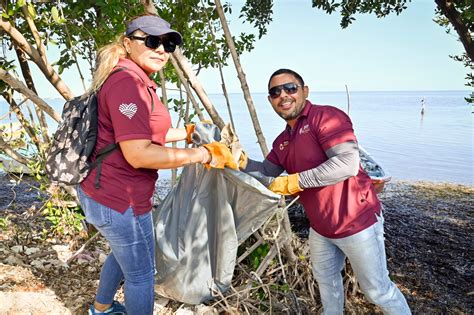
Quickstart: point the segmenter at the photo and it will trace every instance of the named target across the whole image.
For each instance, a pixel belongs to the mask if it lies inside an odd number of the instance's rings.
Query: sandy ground
[[[473,187],[445,184],[396,182],[389,184],[380,196],[384,206],[387,256],[391,276],[404,293],[413,312],[417,314],[473,314],[474,310],[472,282],[474,273],[472,239],[474,206],[472,198],[474,191]],[[0,314],[85,314],[88,305],[93,299],[101,264],[108,250],[106,242],[99,237],[80,255],[70,263],[66,264],[67,258],[86,241],[78,237],[58,237],[46,232],[48,223],[41,214],[43,201],[39,198],[42,194],[37,190],[34,181],[24,180],[18,183],[4,176],[0,180]],[[154,314],[216,314],[226,311],[225,307],[211,307],[212,303],[208,305],[190,306],[171,301],[163,308],[164,301],[157,299]],[[379,310],[366,301],[362,294],[357,291],[348,299],[347,314],[380,314]],[[315,313],[319,308],[317,299],[309,302],[305,292],[295,292],[299,300],[306,303],[303,313]],[[298,240],[304,245],[304,220],[293,217],[292,221],[300,236]],[[230,305],[227,311],[244,312],[238,305]],[[120,293],[118,299],[124,298]],[[291,310],[286,313],[297,313]]]

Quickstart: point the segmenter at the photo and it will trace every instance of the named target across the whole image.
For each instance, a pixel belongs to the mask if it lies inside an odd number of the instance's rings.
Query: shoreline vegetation
[[[414,314],[470,314],[474,312],[474,302],[472,284],[474,279],[472,236],[474,232],[473,186],[447,183],[391,181],[379,196],[384,206],[387,258],[390,276],[404,293]],[[67,265],[65,261],[87,241],[82,232],[74,236],[57,236],[47,232],[49,223],[41,213],[43,207],[36,181],[26,176],[20,182],[4,174],[0,174],[0,309],[0,314],[47,314],[51,313],[72,314],[86,314],[87,306],[93,299],[98,282],[100,268],[108,251],[105,240],[100,236],[90,243],[81,254]],[[192,306],[157,298],[154,314],[172,314],[178,310],[184,314],[255,313],[287,313],[319,314],[321,305],[316,285],[312,279],[306,239],[301,231],[305,219],[289,213],[294,232],[292,245],[298,258],[297,264],[288,265],[283,254],[281,263],[275,260],[249,292],[245,295],[242,288],[251,280],[249,273],[255,270],[251,263],[241,263],[236,266],[232,288],[224,295],[202,305]],[[350,268],[346,267],[346,314],[381,314],[380,310],[367,302],[355,284]],[[159,180],[156,193],[163,198],[169,189],[169,181]]]

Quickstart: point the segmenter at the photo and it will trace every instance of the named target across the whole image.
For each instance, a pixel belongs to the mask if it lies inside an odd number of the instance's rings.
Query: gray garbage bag
[[[260,228],[278,207],[280,196],[271,192],[256,179],[242,172],[229,169],[221,170],[213,169],[208,170],[199,164],[184,167],[179,181],[160,205],[155,215],[156,259],[156,290],[159,294],[178,301],[190,304],[199,304],[216,296],[217,290],[224,294],[230,286],[236,261],[238,245]]]

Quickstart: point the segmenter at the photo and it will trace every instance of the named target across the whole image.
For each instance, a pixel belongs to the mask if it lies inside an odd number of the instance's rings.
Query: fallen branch
[[[51,255],[56,253],[56,251],[54,250],[47,250],[49,251],[40,252],[33,254],[27,257],[30,258],[28,259],[34,260],[34,259],[42,257]]]
[[[101,234],[97,233],[93,236],[82,245],[80,249],[79,249],[71,256],[66,260],[66,264],[68,265],[80,254],[84,251],[86,247],[100,235]]]

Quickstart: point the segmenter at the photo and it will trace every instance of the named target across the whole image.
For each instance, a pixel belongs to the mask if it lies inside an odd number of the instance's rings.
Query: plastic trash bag
[[[216,289],[222,293],[226,292],[230,286],[236,262],[238,245],[259,229],[278,207],[280,196],[270,191],[256,179],[242,172],[229,169],[220,170],[214,169],[207,170],[200,164],[185,166],[177,184],[159,206],[155,214],[156,264],[157,271],[155,288],[158,294],[187,304],[199,304],[216,296]],[[209,142],[218,137],[214,134],[206,140],[206,135],[200,134],[198,139]]]

